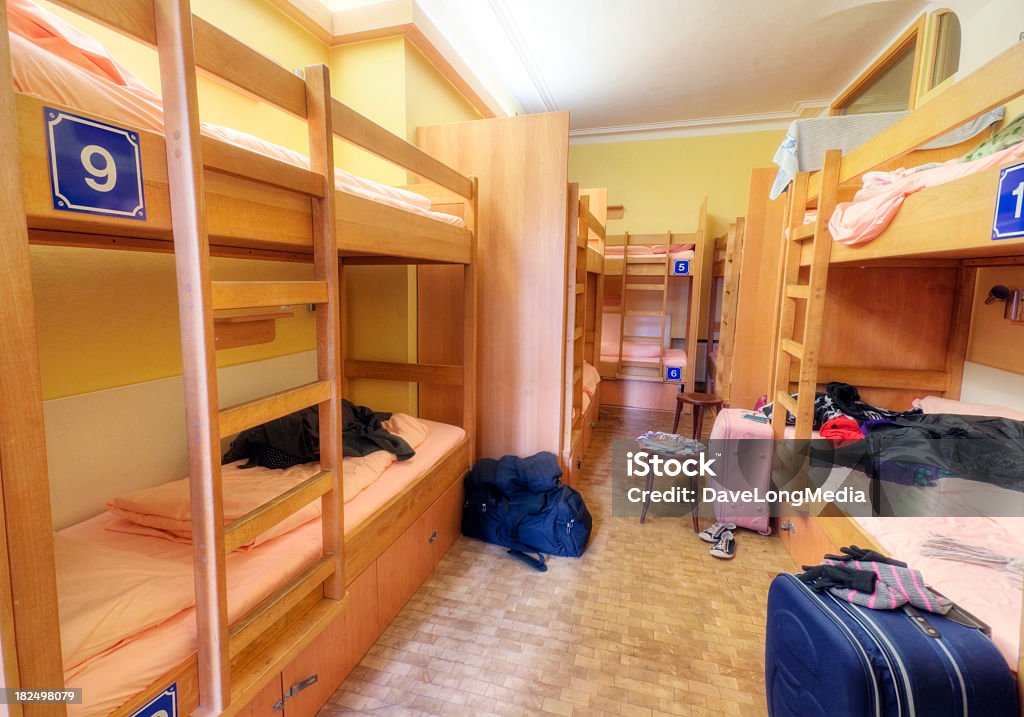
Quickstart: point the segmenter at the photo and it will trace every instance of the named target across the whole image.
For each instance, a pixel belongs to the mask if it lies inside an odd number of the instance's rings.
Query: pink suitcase
[[[721,409],[716,417],[710,436],[713,449],[717,441],[724,441],[719,449],[723,454],[716,465],[717,478],[708,477],[709,485],[717,491],[728,490],[733,491],[759,488],[762,495],[771,489],[772,431],[770,424],[743,417],[748,416],[765,418],[762,414],[740,409]],[[720,522],[731,522],[740,527],[752,530],[764,535],[770,535],[772,531],[770,523],[770,507],[762,503],[727,502],[715,502],[714,511],[716,520]],[[755,443],[735,439],[759,439]]]

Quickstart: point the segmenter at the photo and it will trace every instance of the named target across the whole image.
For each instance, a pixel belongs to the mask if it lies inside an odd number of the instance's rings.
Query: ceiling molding
[[[560,111],[559,107],[543,77],[542,73],[531,52],[511,12],[506,4],[505,0],[488,0],[489,5],[529,77],[532,84],[546,111],[551,112]]]
[[[820,112],[829,106],[829,100],[809,100],[796,103],[792,111],[729,116],[605,127],[570,129],[570,143],[574,145],[653,140],[692,136],[767,131],[786,129],[792,121]]]
[[[330,44],[334,36],[332,12],[318,0],[267,0],[268,3],[323,42]]]

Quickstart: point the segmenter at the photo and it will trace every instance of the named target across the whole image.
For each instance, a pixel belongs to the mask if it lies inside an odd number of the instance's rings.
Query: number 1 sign
[[[1024,236],[1024,162],[1001,170],[998,185],[996,207],[993,223],[992,240],[998,240]]]
[[[43,107],[48,147],[53,205],[56,210],[88,213],[144,220],[146,215],[138,133],[50,107]]]

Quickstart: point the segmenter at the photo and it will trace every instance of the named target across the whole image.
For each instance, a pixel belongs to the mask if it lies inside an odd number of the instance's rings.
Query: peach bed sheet
[[[11,0],[7,3],[14,86],[17,91],[142,129],[163,133],[162,100],[126,68],[116,61],[101,43],[44,9],[27,0]],[[336,169],[336,185],[338,190],[452,225],[464,226],[462,218],[431,211],[431,201],[416,193],[388,186]],[[202,134],[292,165],[309,168],[309,159],[301,154],[251,135],[225,127],[202,123]]]
[[[858,517],[856,521],[890,553],[922,572],[928,584],[960,605],[991,627],[993,641],[1012,669],[1016,670],[1020,644],[1022,583],[1005,571],[958,561],[930,557],[922,554],[922,543],[931,535],[951,536],[961,541],[985,547],[997,553],[1024,557],[1024,518],[992,517],[904,517],[900,518]]]
[[[194,606],[137,635],[134,640],[116,646],[66,673],[66,686],[83,688],[83,705],[68,705],[70,717],[89,717],[106,714],[154,682],[196,650]],[[250,550],[232,552],[227,559],[229,594],[229,620],[236,620],[293,577],[320,554],[322,543],[319,519],[314,519],[283,535]],[[344,506],[346,536],[350,534],[399,492],[419,479],[445,455],[462,441],[466,434],[462,428],[425,420],[429,434],[412,459],[392,465]],[[192,565],[192,545],[156,537],[126,534],[107,530],[107,525],[119,519],[108,512],[60,531],[63,537],[79,541],[88,541],[117,550],[137,552],[148,557]]]

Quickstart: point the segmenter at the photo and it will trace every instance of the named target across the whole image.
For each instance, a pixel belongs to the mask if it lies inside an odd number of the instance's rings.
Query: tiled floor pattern
[[[649,518],[645,526],[632,519],[611,516],[611,439],[635,436],[648,428],[669,430],[671,413],[605,408],[583,471],[580,488],[596,521],[591,544],[581,559],[551,558],[547,573],[537,573],[510,557],[501,548],[462,537],[320,713],[320,717],[357,714],[378,715],[678,715],[697,717],[764,715],[763,648],[766,591],[772,575],[793,567],[779,540],[744,532],[738,536],[738,556],[730,562],[716,560],[690,529],[688,518]]]

